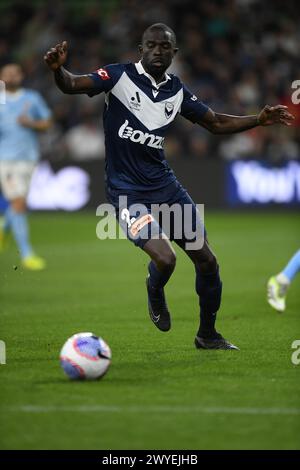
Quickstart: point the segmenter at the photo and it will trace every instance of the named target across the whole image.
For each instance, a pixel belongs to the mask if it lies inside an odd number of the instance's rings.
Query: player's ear
[[[139,53],[142,54],[143,52],[143,47],[140,43],[138,46]]]
[[[174,55],[176,55],[179,49],[180,48],[175,47],[174,50]]]

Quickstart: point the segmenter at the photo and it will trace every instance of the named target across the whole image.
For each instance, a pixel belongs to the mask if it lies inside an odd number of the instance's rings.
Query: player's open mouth
[[[152,64],[159,66],[160,66],[164,65],[162,60],[156,59],[152,61]]]

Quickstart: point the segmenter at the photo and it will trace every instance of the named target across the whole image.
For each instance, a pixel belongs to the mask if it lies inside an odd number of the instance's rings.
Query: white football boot
[[[267,301],[273,308],[279,312],[283,312],[286,308],[286,295],[289,284],[288,282],[283,283],[278,280],[278,276],[272,276],[269,280],[267,286]]]

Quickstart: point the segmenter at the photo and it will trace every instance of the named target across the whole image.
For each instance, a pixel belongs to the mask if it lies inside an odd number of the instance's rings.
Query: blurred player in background
[[[286,307],[286,296],[288,288],[298,272],[300,271],[300,250],[298,250],[290,260],[283,270],[278,274],[270,278],[268,282],[267,289],[267,299],[269,304],[276,310],[280,312],[284,311]]]
[[[257,115],[245,116],[233,116],[215,113],[190,92],[177,76],[165,73],[177,52],[175,33],[167,26],[160,23],[151,26],[144,33],[140,47],[141,61],[135,64],[112,64],[86,75],[74,75],[63,67],[67,57],[67,43],[58,44],[47,52],[44,58],[54,75],[57,86],[65,93],[72,94],[85,93],[92,96],[105,91],[104,125],[106,149],[106,186],[108,200],[114,205],[117,215],[125,210],[119,204],[119,196],[127,196],[127,226],[123,227],[128,237],[151,258],[148,269],[147,286],[149,313],[153,324],[162,331],[168,331],[172,325],[163,289],[175,268],[176,254],[169,240],[174,240],[185,252],[194,264],[196,276],[196,290],[200,304],[200,326],[195,338],[195,347],[207,349],[238,349],[215,330],[216,315],[221,303],[222,284],[217,260],[206,239],[202,248],[188,249],[185,232],[180,240],[172,235],[167,239],[158,221],[151,214],[151,204],[179,205],[183,209],[189,205],[194,219],[190,223],[190,230],[194,232],[193,226],[201,227],[202,223],[196,205],[178,181],[165,159],[163,144],[166,131],[178,113],[187,119],[204,127],[214,134],[230,134],[247,130],[262,125],[282,124],[289,125],[293,118],[284,106],[266,107]],[[135,220],[136,211],[133,204],[142,204],[147,210]],[[181,219],[174,221],[172,231],[176,223],[182,226],[186,222]],[[153,236],[147,238],[149,230]]]
[[[26,206],[26,197],[29,189],[31,177],[39,157],[39,149],[37,133],[41,131],[45,131],[51,126],[51,113],[43,99],[38,92],[28,89],[22,88],[23,74],[21,67],[17,64],[12,63],[4,66],[0,72],[0,79],[5,82],[6,92],[6,103],[0,106],[0,181],[2,193],[9,203],[0,232],[0,244],[4,244],[9,231],[11,230],[18,247],[23,267],[32,270],[40,270],[45,268],[45,261],[35,254],[30,243]]]

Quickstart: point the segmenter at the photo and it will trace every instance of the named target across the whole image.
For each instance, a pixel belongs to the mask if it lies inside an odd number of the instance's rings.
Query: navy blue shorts
[[[167,238],[172,241],[174,241],[185,250],[201,249],[203,245],[205,232],[202,208],[197,206],[188,193],[177,180],[176,180],[162,189],[154,191],[136,192],[116,191],[106,187],[107,200],[114,206],[117,219],[127,238],[137,246],[143,248],[145,244],[149,239],[158,238]]]

